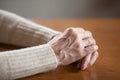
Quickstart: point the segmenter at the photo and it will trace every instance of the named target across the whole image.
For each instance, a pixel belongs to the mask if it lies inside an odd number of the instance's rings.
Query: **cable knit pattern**
[[[54,52],[49,44],[45,44],[43,43],[47,43],[53,35],[58,34],[59,32],[45,27],[41,25],[36,24],[32,22],[17,15],[6,11],[0,10],[0,41],[1,43],[5,43],[15,45],[26,47],[28,47],[27,48],[15,50],[10,51],[0,52],[0,80],[11,80],[20,78],[44,72],[55,69],[57,67],[58,63],[56,56]],[[34,47],[29,47],[32,46]],[[42,45],[39,45],[40,44]]]

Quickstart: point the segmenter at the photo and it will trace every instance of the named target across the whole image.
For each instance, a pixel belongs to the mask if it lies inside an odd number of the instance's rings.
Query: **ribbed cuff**
[[[54,52],[50,46],[49,44],[44,44],[46,45],[42,45],[33,47],[25,48],[23,49],[10,51],[2,52],[0,54],[4,55],[6,57],[6,61],[9,61],[7,62],[8,64],[6,65],[10,67],[8,68],[7,66],[7,70],[6,72],[7,72],[10,72],[8,73],[7,74],[6,76],[6,74],[2,76],[4,77],[7,77],[8,75],[9,79],[5,79],[7,80],[16,79],[32,75],[39,73],[41,73],[51,70],[55,69],[57,67],[58,63],[56,56]],[[0,65],[5,63],[3,62],[4,63],[0,63]],[[3,73],[5,73],[5,70],[4,72]],[[3,72],[0,72],[1,73]]]

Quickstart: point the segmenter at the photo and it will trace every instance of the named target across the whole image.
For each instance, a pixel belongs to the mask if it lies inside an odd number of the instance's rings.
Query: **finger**
[[[89,31],[85,31],[83,38],[82,37],[83,40],[87,38],[93,37],[91,32]]]
[[[73,28],[67,28],[64,32],[64,36],[68,36],[66,37],[72,36],[76,36],[77,35],[77,31]]]
[[[76,29],[78,33],[82,33],[86,31],[82,28],[74,28]]]
[[[66,38],[70,36],[73,31],[73,29],[72,28],[68,28],[63,32],[63,36]]]
[[[84,48],[85,53],[87,54],[91,54],[96,51],[98,50],[98,46],[96,45],[90,45],[92,46],[88,46]]]
[[[83,59],[81,63],[81,66],[79,66],[81,70],[85,70],[87,68],[91,58],[91,54],[90,54],[85,57]],[[79,62],[78,66],[80,64]]]
[[[65,36],[67,37],[66,41],[67,40],[69,44],[67,45],[71,46],[72,44],[72,46],[78,44],[79,44],[80,39],[77,31],[77,28],[68,28],[65,32]],[[82,28],[81,31],[84,31]]]
[[[89,66],[92,66],[94,64],[97,59],[99,55],[97,51],[93,53],[91,57],[91,59],[89,63]]]
[[[94,38],[88,38],[82,41],[85,47],[89,47],[88,46],[96,44],[96,40],[95,42]]]
[[[68,35],[66,36],[71,35],[76,35],[76,34],[80,36],[78,37],[84,37],[84,33],[87,32],[82,28],[67,28],[64,32],[64,34]]]

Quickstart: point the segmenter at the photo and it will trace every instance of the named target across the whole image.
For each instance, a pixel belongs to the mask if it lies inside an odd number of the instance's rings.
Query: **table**
[[[34,19],[35,22],[39,24],[41,24],[54,29],[56,30],[63,31],[67,28],[70,27],[82,27],[88,30],[92,31],[93,34],[95,39],[96,39],[97,43],[99,46],[99,55],[100,55],[98,59],[94,65],[95,66],[93,66],[89,68],[84,71],[77,70],[75,65],[71,65],[67,66],[59,67],[55,70],[45,73],[39,74],[24,78],[18,80],[120,80],[120,19],[53,19],[48,20]],[[14,49],[18,49],[20,47],[12,46],[13,45],[0,44],[0,51],[10,50]]]

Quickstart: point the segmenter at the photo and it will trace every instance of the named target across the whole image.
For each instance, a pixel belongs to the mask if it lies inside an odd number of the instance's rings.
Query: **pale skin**
[[[71,64],[72,63],[77,62],[77,68],[82,69],[80,70],[84,70],[86,69],[94,64],[98,57],[98,45],[97,47],[96,42],[92,35],[93,34],[89,31],[87,31],[82,28],[69,28],[64,31],[64,32],[54,36],[48,43],[50,44],[54,51],[57,57],[59,63],[58,66],[62,66]]]

